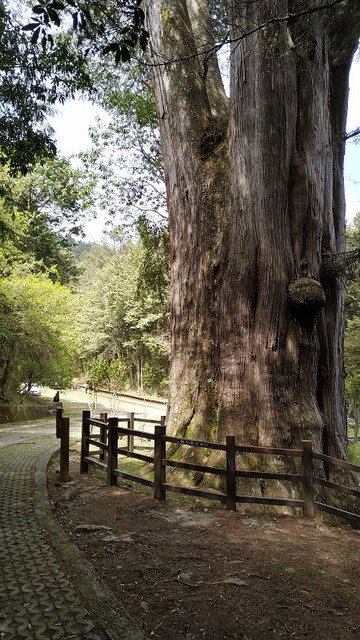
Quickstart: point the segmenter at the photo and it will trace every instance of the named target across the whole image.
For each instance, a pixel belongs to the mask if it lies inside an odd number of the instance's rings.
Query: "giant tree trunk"
[[[234,2],[230,20],[232,37],[230,99],[225,96],[214,52],[209,50],[213,42],[206,0],[150,0],[147,15],[167,186],[172,264],[172,338],[170,420],[173,431],[185,436],[222,440],[227,433],[236,435],[241,443],[296,447],[302,438],[311,438],[318,450],[337,456],[345,456],[346,422],[343,383],[343,286],[332,266],[332,256],[344,250],[343,136],[347,105],[348,73],[357,35],[354,24],[360,25],[360,11],[356,4],[274,23],[270,20],[309,6],[305,1]],[[350,11],[352,32],[336,42],[337,18],[346,21],[346,11]],[[241,35],[268,21],[269,25],[240,40]]]

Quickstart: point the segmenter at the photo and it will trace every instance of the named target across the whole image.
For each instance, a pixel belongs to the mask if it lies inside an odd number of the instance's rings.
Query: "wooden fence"
[[[330,481],[317,475],[318,462],[359,473],[360,466],[313,451],[311,441],[303,441],[300,449],[292,449],[250,446],[237,444],[234,436],[228,435],[224,444],[205,441],[191,440],[167,435],[164,416],[160,420],[137,418],[132,413],[123,418],[107,418],[107,414],[100,414],[100,419],[92,418],[90,411],[83,411],[82,418],[81,458],[80,473],[87,473],[89,465],[94,465],[106,470],[108,486],[117,485],[117,478],[121,477],[153,488],[155,499],[165,501],[167,491],[219,501],[225,505],[228,510],[236,510],[237,503],[283,506],[301,508],[305,516],[313,518],[317,510],[325,512],[360,523],[360,515],[326,504],[315,499],[315,490],[317,486],[360,498],[360,490]],[[284,481],[300,486],[301,499],[243,495],[237,495],[237,478],[245,478]],[[253,454],[298,459],[301,463],[299,473],[271,472],[237,469],[237,457],[241,454]],[[176,485],[166,482],[166,467],[212,474],[225,477],[224,492],[208,489]],[[174,444],[180,447],[199,447],[224,453],[224,468],[198,464],[167,458],[167,444]],[[151,464],[153,479],[143,477],[122,469],[118,459],[124,456]],[[147,440],[151,442],[152,455],[136,452],[134,445],[134,437]],[[154,433],[146,432],[135,428],[136,422],[154,425]],[[119,438],[126,438],[127,446],[119,446]],[[97,433],[90,433],[93,428],[99,429]],[[95,451],[89,447],[96,447]]]
[[[70,427],[70,419],[63,416],[63,409],[59,407],[56,410],[56,436],[60,441],[60,480],[64,482],[69,482],[69,449]]]

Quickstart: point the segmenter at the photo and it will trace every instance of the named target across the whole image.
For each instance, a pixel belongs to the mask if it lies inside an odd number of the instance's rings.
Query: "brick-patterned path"
[[[144,640],[143,634],[111,592],[105,587],[92,568],[84,562],[83,558],[54,521],[50,513],[46,487],[46,464],[52,451],[59,447],[54,435],[55,422],[53,417],[46,420],[30,421],[24,424],[16,423],[0,426],[0,640]],[[79,437],[79,428],[73,425],[72,434]],[[82,408],[77,405],[76,414]]]
[[[34,432],[20,443],[8,445],[0,449],[0,638],[4,640],[26,639],[47,640],[67,639],[78,640],[99,640],[108,636],[96,631],[95,627],[53,550],[46,533],[35,514],[36,503],[35,472],[37,462],[47,450],[55,449],[54,438],[40,434],[38,438]]]

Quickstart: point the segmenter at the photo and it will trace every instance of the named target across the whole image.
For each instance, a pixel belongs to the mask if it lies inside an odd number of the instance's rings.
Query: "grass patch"
[[[351,444],[348,446],[348,456],[351,463],[360,465],[360,442],[356,442]]]

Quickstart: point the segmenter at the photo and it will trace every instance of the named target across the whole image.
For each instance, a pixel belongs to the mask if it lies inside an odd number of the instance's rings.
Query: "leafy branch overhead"
[[[132,54],[137,47],[145,51],[149,35],[144,26],[145,13],[141,7],[142,0],[113,0],[109,2],[101,0],[96,0],[92,2],[84,2],[80,0],[39,0],[38,4],[32,7],[33,14],[30,22],[23,27],[24,31],[32,32],[31,43],[35,45],[40,43],[44,50],[54,45],[53,28],[67,26],[71,20],[73,29],[78,35],[80,42],[86,40],[91,43],[91,49],[106,54],[113,53],[116,64],[130,61]]]
[[[70,0],[39,0],[39,4],[33,5],[31,22],[23,27],[23,31],[32,31],[31,42],[35,44],[40,43],[44,51],[55,43],[51,31],[52,27],[68,26],[72,22],[73,30],[77,33],[81,44],[87,43],[86,56],[90,51],[113,55],[116,64],[123,62],[129,62],[138,48],[144,52],[147,48],[150,33],[144,28],[145,14],[141,6],[143,0]],[[321,12],[325,13],[337,10],[339,6],[351,12],[354,0],[325,0],[317,4],[269,18],[260,23],[256,22],[250,28],[231,37],[230,31],[223,29],[224,18],[221,14],[224,10],[224,6],[216,0],[212,4],[215,9],[213,19],[214,34],[221,36],[219,40],[211,39],[196,50],[168,59],[158,59],[152,62],[152,66],[166,66],[181,61],[218,52],[226,45],[237,44],[254,34],[267,29],[272,25],[286,23]]]

